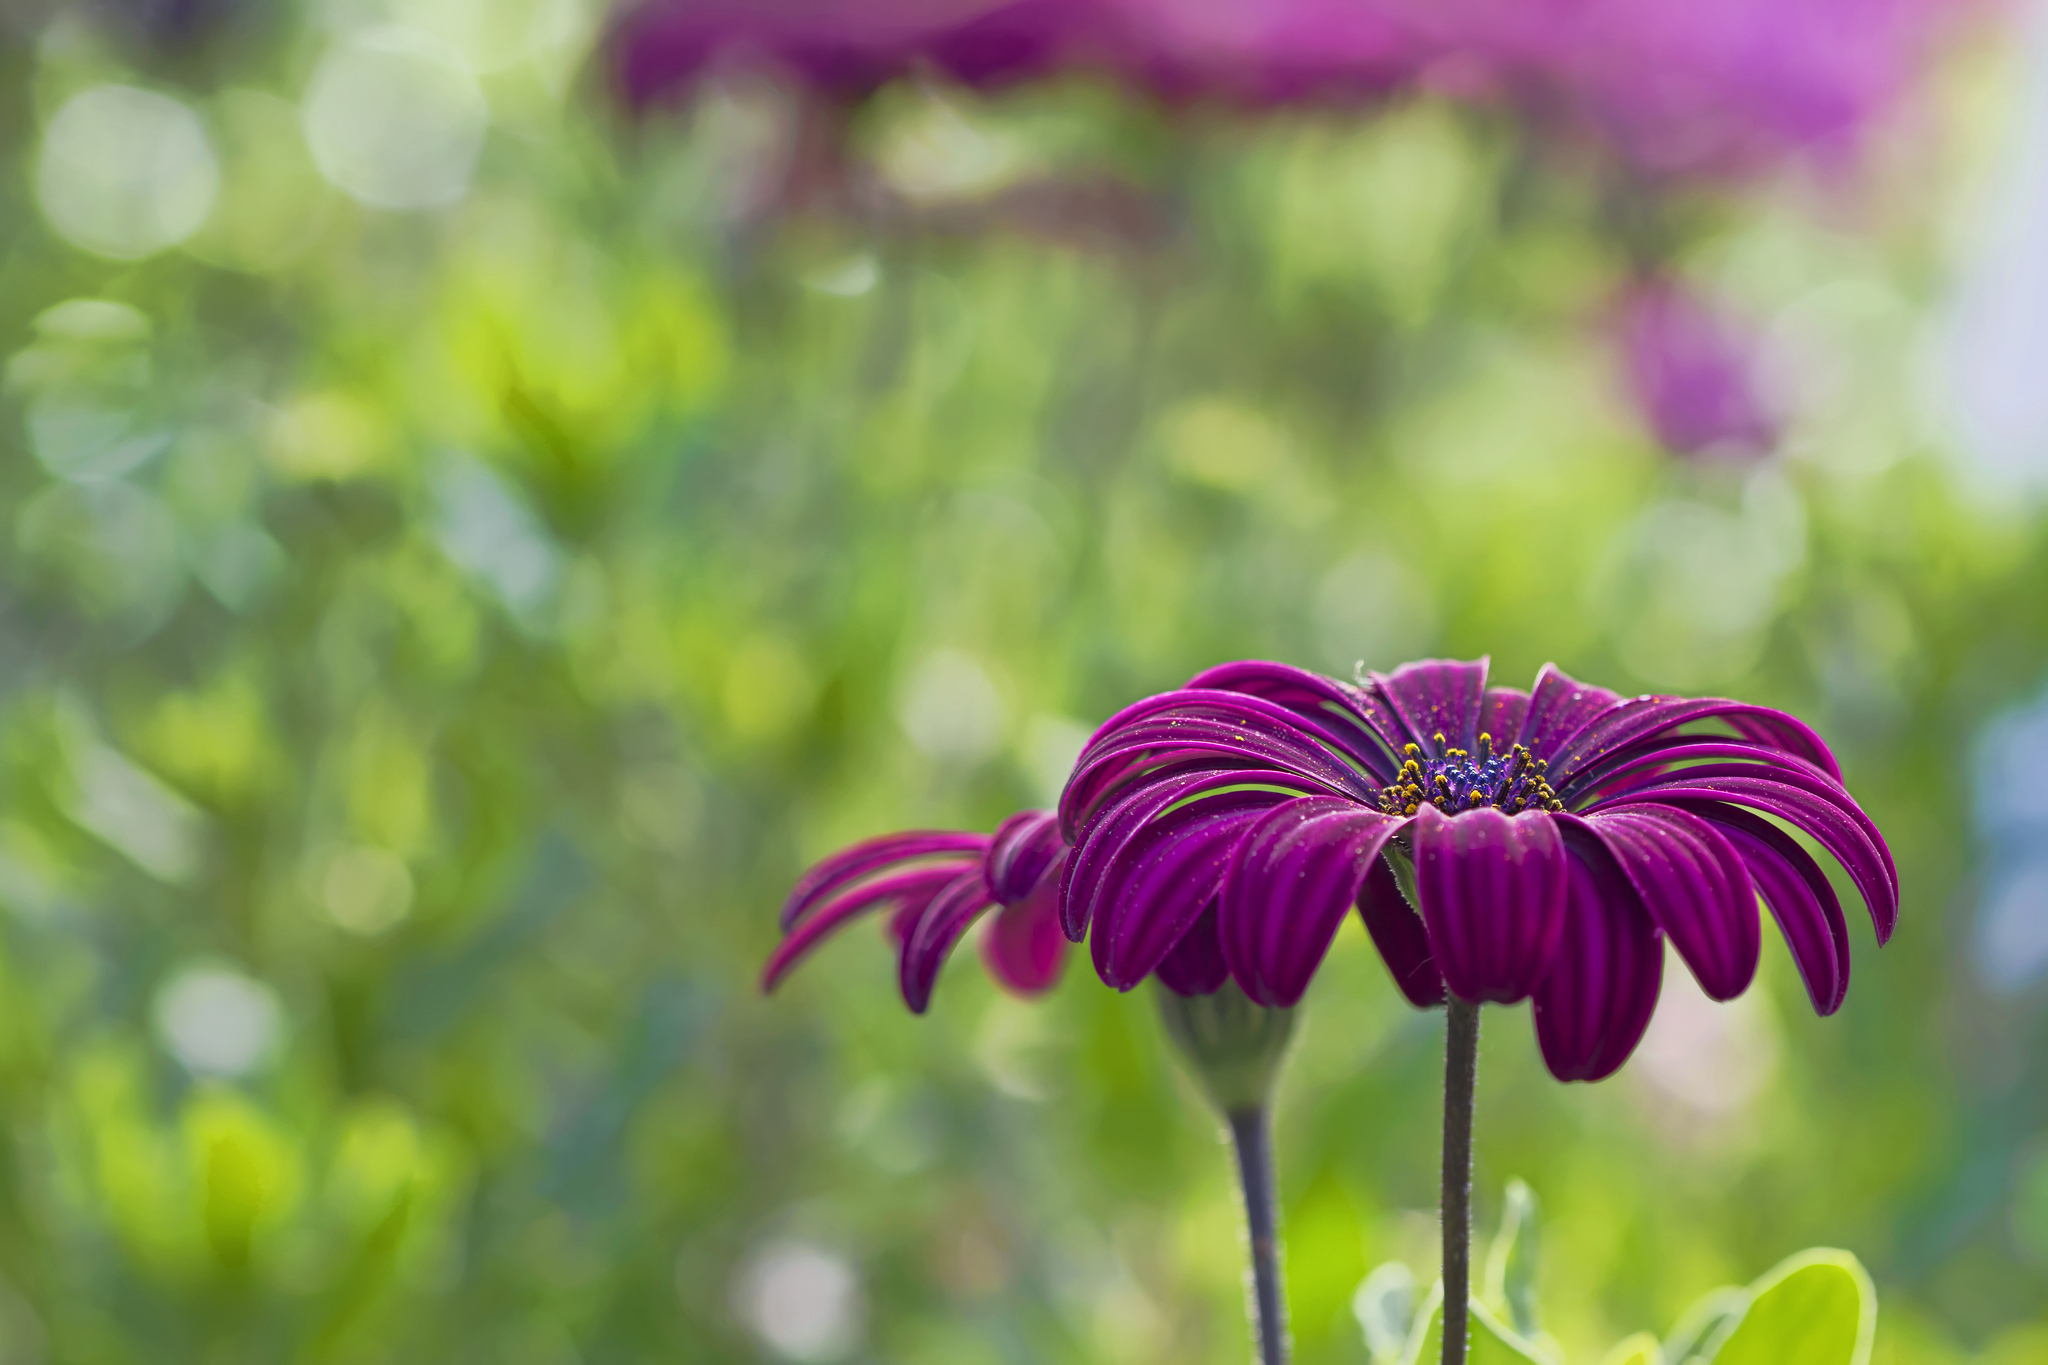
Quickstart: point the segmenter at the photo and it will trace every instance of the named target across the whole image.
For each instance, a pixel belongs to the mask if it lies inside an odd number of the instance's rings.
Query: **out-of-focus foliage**
[[[2048,536],[2036,507],[1973,497],[1919,376],[2016,72],[1994,43],[1962,51],[1852,174],[1653,193],[1599,151],[1430,94],[1345,113],[1164,111],[1082,80],[990,100],[894,85],[829,129],[772,83],[725,75],[688,110],[627,123],[589,72],[600,16],[570,1],[154,6],[0,8],[0,514],[0,1360],[1194,1360],[1243,1358],[1237,1210],[1214,1125],[1165,1059],[1150,1001],[1107,993],[1079,966],[1039,1005],[952,971],[923,1020],[901,1011],[882,946],[852,933],[764,1001],[752,989],[790,879],[851,838],[918,824],[980,828],[1053,794],[1086,728],[1126,701],[1233,655],[1332,669],[1486,650],[1511,680],[1549,660],[1614,686],[1734,692],[1799,712],[1826,733],[1897,853],[1908,904],[1884,953],[1860,932],[1847,1007],[1817,1022],[1782,952],[1741,1003],[1709,1008],[1674,969],[1657,1026],[1623,1076],[1593,1088],[1550,1082],[1521,1019],[1492,1021],[1480,1067],[1479,1188],[1520,1171],[1545,1198],[1543,1326],[1576,1361],[1807,1244],[1853,1248],[1884,1297],[1874,1361],[2024,1363],[2048,1351],[2048,1050],[2039,985],[1987,978],[1977,955],[1979,732],[2048,673]],[[1432,1261],[1440,1020],[1405,1008],[1354,925],[1310,993],[1278,1123],[1294,1330],[1304,1362],[1365,1360],[1350,1304],[1370,1264]],[[1614,311],[1648,268],[1708,293],[1755,327],[1778,445],[1772,457],[1673,459],[1632,404]]]
[[[1868,1273],[1852,1253],[1818,1248],[1789,1257],[1748,1286],[1713,1289],[1686,1311],[1663,1339],[1644,1331],[1623,1340],[1601,1357],[1605,1365],[1867,1365],[1872,1356],[1878,1304]],[[1533,1280],[1536,1262],[1536,1208],[1526,1184],[1509,1181],[1501,1228],[1493,1240],[1486,1291],[1473,1297],[1468,1310],[1469,1355],[1475,1365],[1557,1365],[1565,1357],[1557,1341],[1542,1331]],[[1441,1280],[1412,1314],[1414,1279],[1406,1264],[1394,1260],[1374,1270],[1352,1302],[1373,1365],[1427,1365],[1441,1359],[1445,1307]]]

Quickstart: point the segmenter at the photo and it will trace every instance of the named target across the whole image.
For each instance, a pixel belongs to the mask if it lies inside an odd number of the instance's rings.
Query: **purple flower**
[[[917,830],[867,841],[836,854],[810,869],[791,892],[780,917],[786,936],[763,970],[762,989],[769,990],[818,943],[853,919],[886,907],[888,932],[899,948],[899,982],[905,1001],[915,1013],[925,1012],[938,971],[956,943],[985,911],[1000,907],[981,943],[984,965],[1000,984],[1026,996],[1047,990],[1057,981],[1068,947],[1060,930],[1056,900],[1067,849],[1051,812],[1024,812],[1008,818],[993,835]]]
[[[629,106],[642,107],[689,88],[724,55],[741,53],[783,68],[811,89],[838,99],[857,100],[888,81],[924,68],[977,88],[1000,87],[1074,66],[1104,64],[1120,49],[1123,26],[1109,0],[651,0],[628,13],[612,32],[611,45],[619,87]]]
[[[1777,428],[1756,387],[1752,343],[1711,312],[1698,297],[1675,282],[1654,279],[1631,288],[1619,310],[1619,327],[1629,388],[1659,440],[1671,450],[1686,454],[1713,452],[1742,456],[1764,455],[1777,444]]]
[[[1945,20],[1971,6],[1958,0],[1563,0],[1380,0],[1400,6],[1425,41],[1445,62],[1574,111],[1646,169],[1664,172],[1744,170],[1792,151],[1833,159],[1852,151],[1868,128],[1898,100]]]
[[[1207,98],[1257,105],[1323,100],[1350,101],[1380,95],[1416,74],[1421,52],[1397,5],[1347,0],[1115,0],[1126,21],[1127,75],[1156,94],[1171,99]]]
[[[1543,668],[1531,692],[1486,686],[1487,662],[1421,661],[1354,686],[1275,663],[1230,663],[1127,709],[1100,728],[1082,754],[1061,801],[1061,824],[1072,844],[1060,902],[1067,936],[1088,939],[1099,975],[1124,990],[1178,956],[1212,959],[1258,1004],[1286,1007],[1298,1000],[1353,905],[1411,1003],[1532,1000],[1544,1058],[1559,1079],[1598,1079],[1615,1071],[1642,1037],[1660,987],[1666,937],[1713,999],[1730,999],[1751,984],[1760,955],[1759,895],[1777,919],[1818,1013],[1838,1009],[1850,975],[1846,920],[1825,872],[1778,821],[1807,834],[1847,869],[1884,942],[1897,919],[1897,875],[1882,835],[1847,792],[1827,745],[1791,715],[1734,700],[1620,696]]]

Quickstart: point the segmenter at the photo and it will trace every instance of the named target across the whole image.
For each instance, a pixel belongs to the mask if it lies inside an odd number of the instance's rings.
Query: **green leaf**
[[[1869,1277],[1855,1257],[1843,1250],[1815,1249],[1793,1256],[1768,1273],[1752,1287],[1750,1305],[1712,1358],[1715,1365],[1867,1365],[1874,1336],[1876,1301]]]
[[[1603,1365],[1664,1365],[1664,1354],[1656,1338],[1650,1333],[1642,1332],[1628,1338],[1617,1345],[1604,1359]]]
[[[1663,1354],[1669,1365],[1702,1365],[1713,1358],[1714,1351],[1750,1304],[1749,1290],[1729,1286],[1713,1291],[1697,1302],[1682,1317],[1664,1344]]]
[[[1482,1302],[1471,1301],[1468,1319],[1468,1365],[1562,1365],[1554,1355],[1501,1322]],[[1443,1289],[1440,1280],[1433,1288],[1412,1330],[1400,1365],[1434,1365],[1442,1356]]]
[[[1352,1300],[1353,1312],[1361,1327],[1374,1365],[1395,1365],[1400,1359],[1415,1313],[1415,1288],[1413,1274],[1403,1262],[1387,1262],[1374,1269],[1359,1286]]]
[[[1501,1228],[1492,1245],[1487,1266],[1485,1300],[1488,1306],[1502,1312],[1519,1335],[1534,1340],[1540,1333],[1536,1282],[1537,1276],[1539,1204],[1531,1188],[1519,1179],[1511,1179],[1507,1186]]]

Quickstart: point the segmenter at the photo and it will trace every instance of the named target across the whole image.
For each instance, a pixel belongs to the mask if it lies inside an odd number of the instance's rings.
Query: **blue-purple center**
[[[1404,762],[1392,783],[1380,789],[1380,810],[1389,815],[1414,815],[1423,804],[1431,804],[1450,815],[1490,806],[1510,815],[1531,809],[1560,811],[1564,808],[1545,778],[1547,763],[1518,742],[1505,754],[1495,754],[1491,734],[1479,734],[1476,753],[1448,746],[1445,735],[1438,731],[1433,737],[1434,756],[1415,743],[1404,746]]]

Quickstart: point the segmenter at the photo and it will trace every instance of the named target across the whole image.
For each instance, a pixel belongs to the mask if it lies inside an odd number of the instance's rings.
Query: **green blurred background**
[[[1078,960],[1046,1001],[1006,999],[962,952],[922,1020],[903,1011],[880,931],[860,926],[764,1000],[753,986],[794,875],[845,841],[909,825],[978,828],[1053,798],[1085,731],[1123,703],[1228,657],[1268,656],[1340,674],[1430,654],[1492,654],[1497,680],[1523,685],[1546,659],[1617,688],[1740,693],[1819,726],[1898,855],[1906,908],[1883,953],[1859,923],[1847,1007],[1818,1021],[1774,937],[1758,990],[1713,1009],[1674,971],[1651,1039],[1615,1080],[1566,1088],[1543,1072],[1524,1010],[1495,1011],[1484,1040],[1477,1155],[1482,1223],[1516,1175],[1543,1197],[1548,1324],[1577,1361],[1808,1244],[1852,1248],[1880,1284],[1879,1362],[2048,1362],[2048,996],[1979,948],[1996,813],[2048,779],[2048,746],[1983,735],[2048,675],[2048,522],[2026,488],[1985,478],[1932,385],[2031,86],[2020,44],[1960,43],[1854,170],[1797,168],[1743,184],[1633,182],[1599,147],[1435,96],[1325,113],[1166,111],[1084,81],[991,99],[891,88],[852,118],[850,159],[889,194],[792,193],[773,168],[804,129],[790,92],[742,79],[640,120],[617,112],[592,61],[602,15],[564,0],[234,7],[205,40],[159,44],[77,8],[0,10],[0,526],[0,1361],[1093,1361],[1242,1360],[1239,1218],[1220,1135],[1165,1056],[1150,1000],[1105,991]],[[1440,1017],[1409,1011],[1353,923],[1311,993],[1278,1124],[1294,1327],[1304,1363],[1365,1361],[1349,1297],[1370,1265],[1433,1260]],[[1626,394],[1610,306],[1645,255],[1753,322],[1784,393],[1775,455],[1683,458],[1662,448]],[[1997,943],[2041,941],[2047,899]]]

